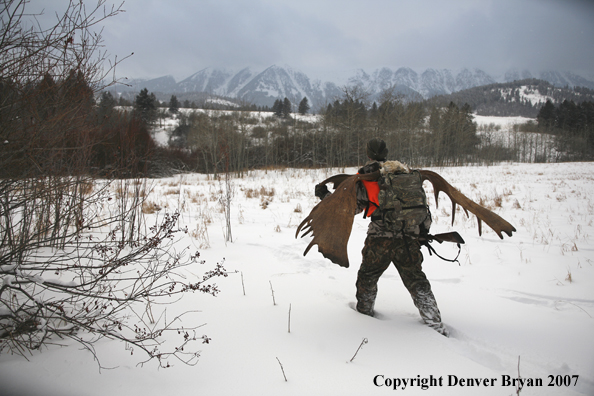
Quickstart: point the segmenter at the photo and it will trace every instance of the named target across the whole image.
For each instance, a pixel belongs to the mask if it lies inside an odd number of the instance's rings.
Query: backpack
[[[422,185],[421,173],[417,170],[407,171],[404,172],[400,171],[383,173],[378,182],[380,190],[378,195],[379,207],[380,212],[385,225],[389,230],[397,234],[401,233],[415,236],[427,234],[431,225],[431,216],[428,208],[426,195]]]

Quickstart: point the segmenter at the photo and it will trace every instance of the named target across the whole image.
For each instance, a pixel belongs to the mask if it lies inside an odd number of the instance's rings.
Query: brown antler
[[[311,233],[314,237],[304,252],[304,257],[316,243],[319,251],[324,257],[341,266],[349,268],[347,246],[351,231],[354,217],[356,213],[356,183],[360,180],[376,180],[379,176],[379,171],[373,173],[361,175],[336,175],[325,180],[320,184],[334,183],[335,192],[317,204],[297,228],[295,238],[303,231],[302,237]]]
[[[478,220],[478,227],[479,235],[482,235],[482,223],[483,221],[496,232],[499,237],[503,240],[502,231],[511,237],[516,230],[511,224],[496,214],[474,202],[457,190],[438,174],[432,171],[424,170],[419,170],[422,176],[422,180],[428,180],[433,184],[435,199],[437,208],[438,202],[438,194],[442,191],[449,197],[452,203],[452,224],[454,223],[456,210],[456,204],[461,205],[468,217],[468,211],[476,215]]]
[[[349,267],[347,248],[356,209],[356,190],[357,182],[361,180],[377,180],[381,172],[377,171],[369,174],[358,175],[339,174],[324,180],[322,184],[334,183],[335,192],[317,204],[297,228],[295,238],[303,231],[302,237],[311,233],[314,237],[304,252],[304,257],[313,246],[317,244],[319,252],[335,263],[344,267]],[[479,235],[482,235],[482,225],[483,221],[496,232],[499,237],[503,239],[502,232],[505,232],[509,237],[516,230],[511,224],[496,214],[472,201],[453,187],[438,174],[427,170],[420,170],[423,181],[428,180],[433,184],[437,207],[439,192],[443,191],[449,196],[452,202],[452,225],[454,221],[456,205],[460,205],[465,211],[468,216],[468,210],[477,216],[478,220]]]

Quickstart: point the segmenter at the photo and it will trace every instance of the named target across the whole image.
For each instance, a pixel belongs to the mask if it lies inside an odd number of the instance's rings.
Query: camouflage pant
[[[380,277],[389,266],[392,261],[398,271],[405,286],[408,290],[424,322],[430,325],[441,326],[441,316],[429,282],[422,270],[423,257],[421,251],[421,247],[418,241],[409,237],[399,238],[367,237],[362,253],[363,258],[356,284],[357,310],[362,313],[373,316],[373,308],[378,289],[377,284]]]

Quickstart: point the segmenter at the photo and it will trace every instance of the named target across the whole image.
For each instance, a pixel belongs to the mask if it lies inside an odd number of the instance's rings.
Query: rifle
[[[437,241],[438,243],[447,242],[460,244],[464,244],[465,242],[458,232],[452,232],[444,233],[433,235],[429,234],[425,237],[419,238],[422,243],[425,242],[429,243],[433,241]]]
[[[440,258],[445,261],[456,262],[460,265],[458,259],[461,249],[460,245],[466,243],[463,239],[458,233],[454,231],[454,232],[443,233],[434,235],[428,234],[419,238],[420,243],[426,246],[429,251],[430,256],[434,253]],[[457,244],[459,250],[457,256],[453,260],[445,258],[439,255],[435,250],[430,244],[432,241],[436,241],[441,244],[443,242],[448,242]]]

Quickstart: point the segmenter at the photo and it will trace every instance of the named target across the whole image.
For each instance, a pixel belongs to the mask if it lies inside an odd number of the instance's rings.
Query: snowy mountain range
[[[272,106],[275,100],[287,97],[294,105],[298,103],[306,96],[313,110],[317,109],[343,96],[343,86],[359,86],[369,93],[371,101],[377,99],[383,90],[394,86],[396,92],[400,93],[411,99],[425,99],[438,95],[449,94],[466,89],[501,82],[509,82],[529,78],[539,78],[559,87],[570,86],[581,86],[594,89],[594,81],[570,72],[546,71],[536,75],[526,70],[511,70],[500,76],[492,76],[479,69],[470,70],[430,69],[418,72],[410,68],[402,67],[395,70],[385,67],[369,73],[361,69],[355,70],[351,76],[333,81],[322,81],[318,79],[312,79],[305,74],[290,67],[273,65],[262,71],[255,71],[250,68],[235,71],[222,68],[205,68],[177,83],[171,75],[149,80],[132,80],[127,82],[128,86],[118,86],[117,94],[131,94],[146,88],[162,100],[168,100],[171,94],[175,94],[182,98],[201,93],[231,98],[261,106]]]

